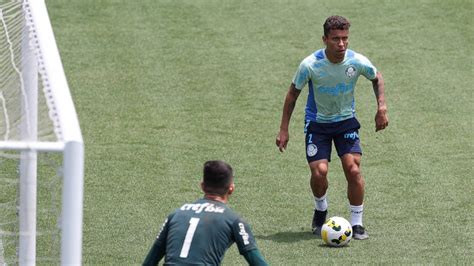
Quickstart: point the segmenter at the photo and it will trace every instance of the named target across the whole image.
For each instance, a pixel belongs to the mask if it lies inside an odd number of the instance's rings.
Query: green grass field
[[[250,222],[262,253],[271,265],[372,264],[470,264],[474,262],[473,135],[473,0],[438,1],[312,0],[293,1],[247,0],[147,0],[137,1],[115,0],[46,0],[65,69],[79,116],[86,146],[83,261],[87,265],[131,265],[141,263],[167,214],[175,208],[202,195],[198,186],[203,161],[222,158],[234,166],[236,190],[230,205]],[[327,248],[309,233],[313,204],[309,186],[309,173],[304,154],[303,118],[306,91],[302,93],[292,119],[288,151],[280,155],[274,143],[279,126],[284,96],[298,65],[303,58],[322,46],[322,24],[327,16],[339,13],[352,21],[350,48],[367,55],[385,77],[390,126],[383,132],[375,133],[373,120],[377,106],[370,83],[361,77],[357,89],[357,113],[362,125],[360,134],[364,151],[362,170],[366,180],[366,195],[364,223],[370,234],[369,241],[353,241],[347,248]],[[330,171],[329,214],[349,217],[345,180],[337,156],[333,155]],[[224,265],[246,265],[234,245],[226,254]]]

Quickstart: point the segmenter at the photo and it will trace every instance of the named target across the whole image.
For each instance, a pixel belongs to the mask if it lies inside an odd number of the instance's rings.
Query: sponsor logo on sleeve
[[[249,240],[249,234],[246,232],[245,227],[243,223],[239,223],[238,226],[239,224],[239,229],[240,229],[239,233],[242,237],[242,238],[244,245],[248,245],[250,243]]]

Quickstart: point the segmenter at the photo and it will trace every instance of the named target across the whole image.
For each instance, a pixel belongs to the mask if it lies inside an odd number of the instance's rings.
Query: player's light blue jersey
[[[332,63],[327,59],[324,49],[320,49],[303,60],[300,65],[293,79],[296,89],[301,90],[308,84],[309,92],[306,107],[305,120],[314,121],[321,123],[329,123],[341,121],[355,117],[354,89],[360,74],[370,80],[375,79],[377,71],[370,61],[364,56],[351,50],[347,50],[344,60],[340,63],[336,64]]]

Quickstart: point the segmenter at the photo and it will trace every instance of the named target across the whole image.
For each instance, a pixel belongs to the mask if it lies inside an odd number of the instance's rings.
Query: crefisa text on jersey
[[[244,245],[248,245],[250,243],[249,240],[249,234],[246,232],[245,227],[243,223],[239,223],[238,226],[239,224],[239,229],[240,229],[239,233],[242,237],[242,239],[244,243]]]
[[[215,206],[214,204],[208,203],[203,203],[201,204],[184,204],[180,209],[180,210],[187,211],[193,211],[196,213],[201,213],[202,211],[207,212],[220,213],[224,213],[225,209],[224,207]]]

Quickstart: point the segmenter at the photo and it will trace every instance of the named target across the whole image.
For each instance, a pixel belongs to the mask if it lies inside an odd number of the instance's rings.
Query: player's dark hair
[[[332,30],[347,30],[349,29],[351,24],[350,23],[347,19],[341,16],[332,16],[328,17],[323,25],[324,33],[325,36],[327,37],[331,29]]]
[[[233,170],[231,166],[225,162],[220,160],[212,160],[204,163],[203,172],[203,189],[205,193],[221,195],[225,195],[229,188],[232,183],[233,174]]]

